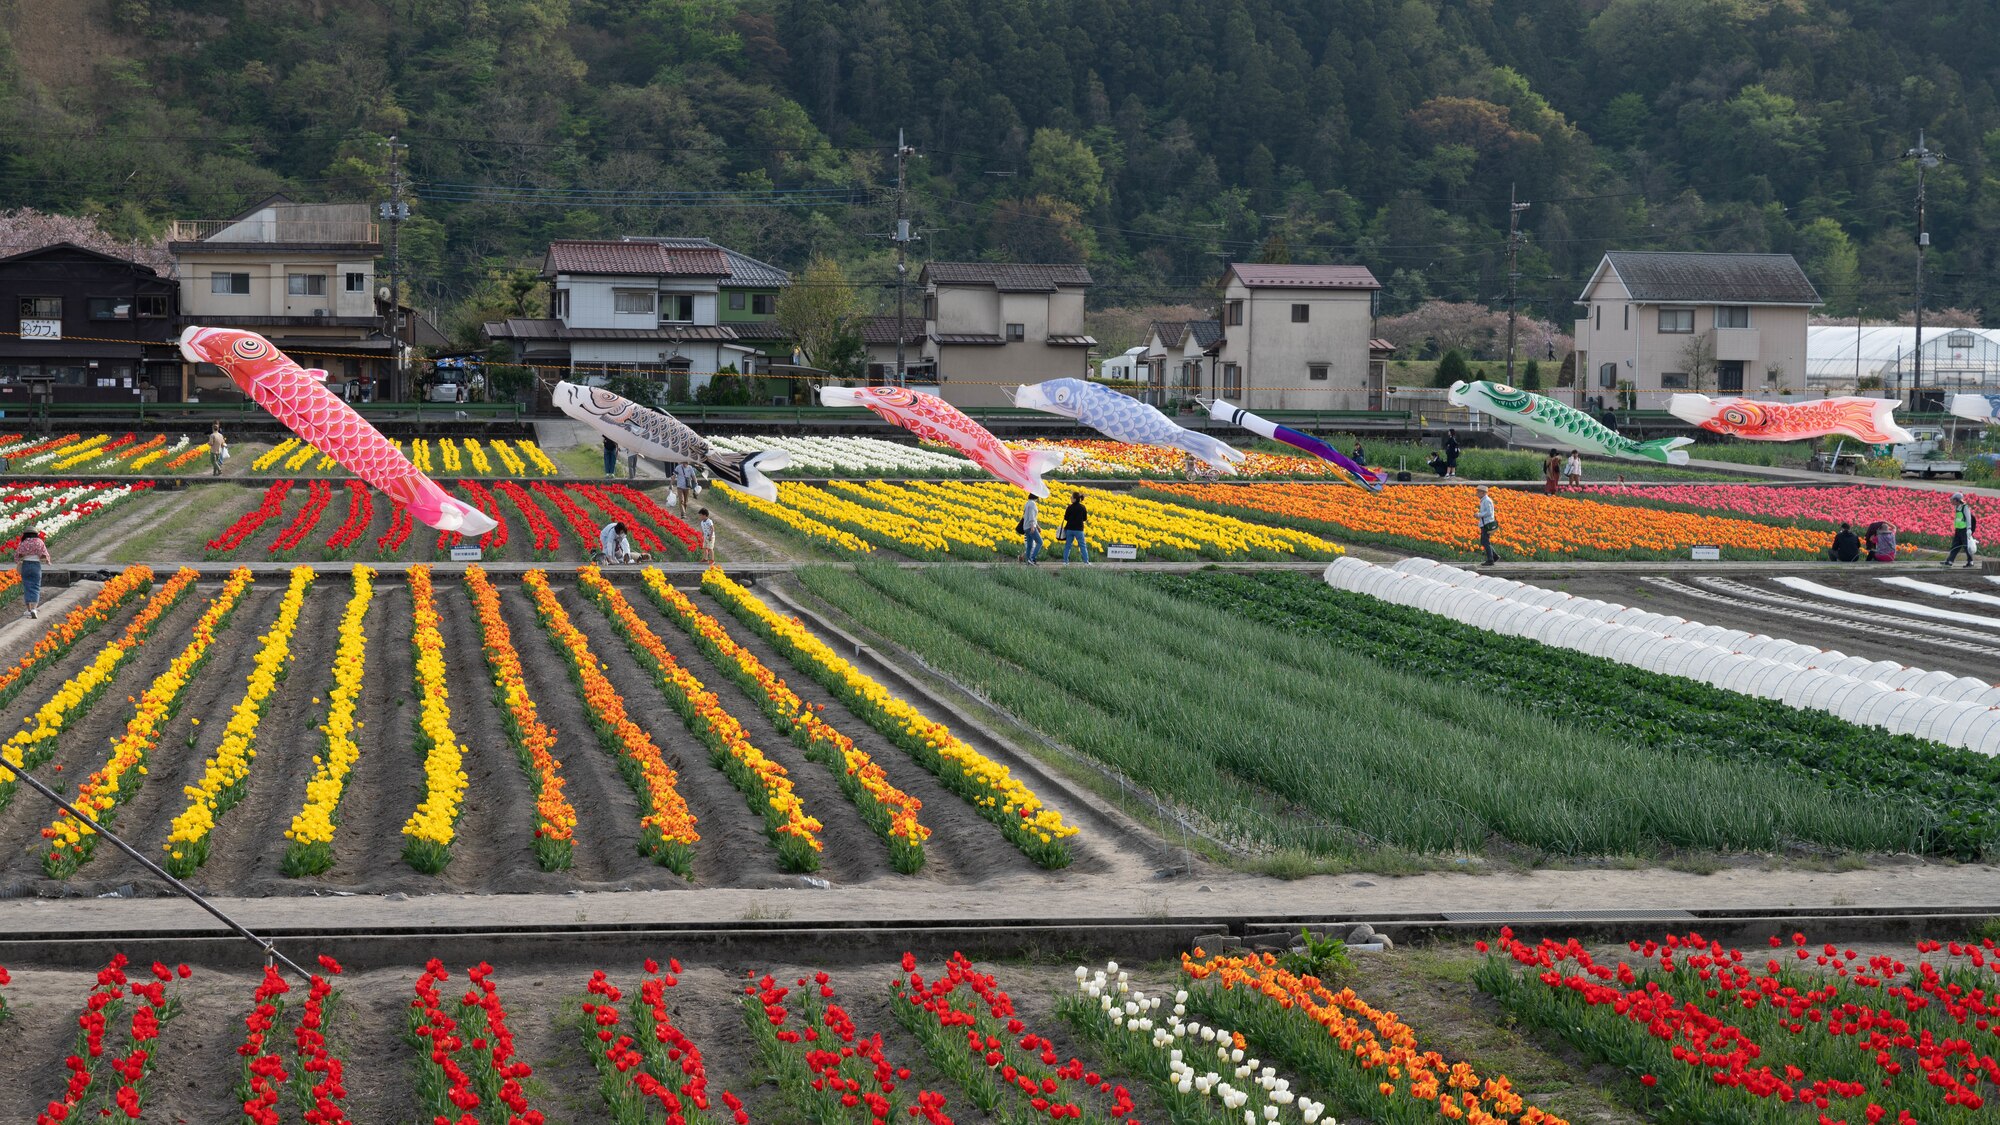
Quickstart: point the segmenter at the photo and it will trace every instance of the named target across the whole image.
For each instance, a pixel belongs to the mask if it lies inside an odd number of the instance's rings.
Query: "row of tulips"
[[[64,472],[88,462],[94,461],[135,441],[136,435],[128,433],[114,440],[107,434],[95,435],[71,447],[74,451],[58,451],[57,458],[47,467],[54,472]]]
[[[113,741],[107,762],[80,785],[73,804],[99,825],[109,825],[118,807],[137,793],[146,774],[148,756],[158,745],[162,729],[175,716],[188,688],[213,653],[216,637],[225,629],[253,580],[249,570],[240,568],[230,574],[193,627],[191,639],[137,699],[123,735]],[[47,875],[66,879],[93,856],[98,836],[81,818],[64,813],[40,833],[49,843],[43,863]]]
[[[627,486],[616,486],[623,492],[597,485],[578,483],[575,489],[606,515],[608,521],[625,523],[635,547],[644,552],[657,555],[667,550],[667,544],[656,531],[622,502],[627,496],[642,495]],[[700,548],[700,536],[696,531],[692,547],[683,539],[680,545],[690,551]],[[668,515],[668,520],[684,529],[686,525]]]
[[[225,558],[266,523],[282,513],[285,497],[294,484],[289,480],[280,480],[267,487],[258,506],[240,516],[219,534],[207,541],[205,548],[209,558]]]
[[[300,438],[288,437],[259,456],[251,462],[251,471],[260,473],[270,471],[304,445]]]
[[[786,769],[754,745],[745,729],[698,677],[675,659],[657,635],[617,588],[603,578],[597,567],[579,569],[578,585],[608,618],[636,659],[651,671],[659,689],[690,732],[709,749],[712,762],[742,791],[763,817],[767,835],[777,849],[782,869],[804,873],[818,869],[823,845],[818,835],[823,823],[807,813]]]
[[[682,544],[690,554],[699,552],[702,545],[701,533],[652,499],[647,493],[622,483],[613,483],[600,487],[603,491],[638,513]]]
[[[756,700],[774,724],[788,733],[809,759],[831,770],[863,819],[888,845],[893,868],[908,875],[921,869],[926,859],[924,847],[932,832],[918,820],[922,802],[893,785],[880,765],[821,717],[819,711],[807,705],[751,651],[736,642],[722,625],[670,584],[659,569],[648,567],[640,575],[645,594],[695,641],[704,653]]]
[[[445,1125],[543,1125],[544,1113],[531,1107],[522,1081],[532,1076],[532,1067],[515,1057],[513,1036],[489,965],[482,963],[466,971],[471,987],[450,1007],[440,987],[451,975],[439,960],[430,960],[415,986],[408,1017],[409,1035],[424,1056],[419,1066],[418,1093],[424,1112]]]
[[[545,571],[532,570],[523,579],[544,628],[550,633],[581,693],[584,706],[601,745],[615,760],[646,811],[641,820],[641,850],[656,862],[689,879],[693,876],[694,845],[700,840],[695,820],[678,788],[678,774],[644,727],[630,717],[622,697],[603,672],[604,667],[549,585]]]
[[[334,866],[333,842],[339,808],[350,773],[362,750],[354,735],[363,725],[355,714],[366,670],[367,644],[364,622],[373,598],[375,570],[357,564],[351,573],[353,590],[339,622],[330,675],[326,719],[317,727],[324,744],[314,758],[314,772],[307,784],[304,804],[285,832],[288,843],[280,867],[287,876],[319,875]]]
[[[312,533],[332,499],[332,487],[328,481],[316,479],[309,482],[306,502],[292,520],[282,530],[267,550],[272,560],[289,560],[299,545]]]
[[[1893,523],[1906,537],[1910,532],[1948,543],[1953,533],[1953,506],[1946,492],[1884,486],[1856,485],[1798,488],[1726,484],[1686,484],[1642,488],[1624,485],[1592,485],[1583,490],[1586,494],[1622,503],[1673,507],[1699,512],[1725,512],[1820,530],[1822,539],[1844,521],[1858,530],[1877,520]],[[1982,525],[2000,526],[2000,498],[1976,491],[1964,493]]]
[[[677,986],[682,967],[671,958],[663,973],[661,964],[649,958],[644,964],[646,976],[630,1002],[601,969],[592,973],[578,1026],[600,1076],[600,1090],[613,1122],[623,1125],[725,1125],[713,1111],[703,1053],[693,1040],[675,1023],[666,1005],[667,994]],[[720,1096],[731,1117],[727,1125],[748,1125],[749,1118],[735,1094],[725,1090]],[[625,1030],[624,1017],[629,1011],[631,1032]]]
[[[401,830],[405,838],[404,858],[414,869],[427,874],[439,874],[449,862],[456,824],[469,780],[463,770],[463,749],[453,730],[442,637],[430,567],[411,566],[407,577],[413,608],[412,651],[418,710],[415,749],[423,756],[424,796]]]
[[[560,531],[526,489],[510,479],[496,483],[496,490],[507,497],[521,513],[530,533],[532,550],[537,559],[551,559],[561,544]]]
[[[182,1010],[178,998],[169,994],[169,986],[192,975],[187,965],[171,968],[155,961],[148,979],[134,980],[125,972],[128,961],[124,953],[116,953],[98,975],[77,1019],[77,1049],[64,1059],[68,1078],[61,1098],[49,1101],[36,1118],[36,1125],[54,1125],[101,1119],[140,1120],[144,1111],[162,1030]]]
[[[873,552],[875,548],[873,544],[850,531],[799,512],[785,502],[785,490],[806,487],[789,482],[780,484],[780,502],[772,503],[724,484],[712,490],[715,496],[739,508],[756,519],[800,536],[811,544],[847,552],[863,554]]]
[[[127,656],[147,640],[155,624],[185,596],[197,577],[194,571],[185,568],[156,591],[129,623],[120,638],[104,645],[92,662],[65,682],[0,747],[0,758],[10,767],[0,785],[0,807],[11,801],[17,784],[12,769],[33,770],[54,755],[61,732],[83,716],[104,693]]]
[[[899,746],[997,826],[1028,857],[1047,869],[1066,866],[1071,859],[1067,840],[1078,832],[1004,766],[985,757],[950,731],[945,724],[933,722],[815,637],[799,620],[783,616],[714,567],[703,574],[703,588],[871,725]]]
[[[344,1061],[332,1054],[325,1034],[339,994],[332,982],[343,970],[335,960],[322,954],[317,961],[321,971],[312,973],[307,984],[307,995],[291,1035],[293,1047],[289,1055],[276,1041],[281,1040],[289,983],[275,965],[267,965],[252,998],[252,1010],[245,1020],[246,1036],[236,1052],[242,1060],[242,1076],[237,1087],[245,1125],[280,1125],[287,1117],[278,1109],[288,1090],[306,1125],[350,1125],[345,1108]]]
[[[204,761],[204,772],[196,784],[183,789],[190,803],[173,821],[164,849],[168,854],[167,868],[179,877],[187,877],[206,861],[216,821],[247,795],[249,773],[257,755],[256,742],[264,715],[264,706],[285,677],[294,651],[292,643],[315,572],[310,566],[294,567],[271,628],[263,636],[242,696],[233,709],[214,752]]]
[[[390,525],[376,541],[376,548],[383,558],[388,558],[400,551],[413,533],[415,520],[403,504],[392,504],[390,521]]]
[[[1602,502],[1572,495],[1552,496],[1520,489],[1492,488],[1498,526],[1492,537],[1495,548],[1509,558],[1630,559],[1684,557],[1693,544],[1715,545],[1742,557],[1802,558],[1818,554],[1825,546],[1823,534],[1744,520]],[[1400,487],[1375,494],[1349,486],[1326,484],[1162,484],[1142,490],[1216,511],[1256,519],[1270,519],[1310,531],[1435,552],[1439,546],[1458,556],[1479,552],[1478,499],[1472,488],[1455,486]]]
[[[541,721],[536,704],[527,687],[525,671],[500,607],[500,595],[483,569],[475,564],[467,568],[465,582],[480,629],[482,646],[493,681],[493,696],[503,715],[503,721],[536,796],[534,848],[538,863],[544,871],[563,870],[571,865],[577,813],[564,794],[565,784],[561,762],[555,753],[557,733]]]
[[[1811,947],[1803,933],[1770,937],[1768,950],[1753,953],[1692,933],[1628,944],[1637,962],[1602,963],[1579,943],[1545,940],[1532,947],[1505,930],[1475,979],[1519,1020],[1554,1031],[1586,1053],[1624,1069],[1633,1080],[1630,1096],[1647,1111],[1666,1110],[1689,1120],[1797,1121],[1797,1110],[1817,1111],[1819,1121],[1958,1123],[1990,1120],[1989,1102],[2000,1100],[2000,1064],[1993,1053],[2000,1030],[2000,994],[1991,989],[1992,964],[2000,955],[1994,944],[1919,942],[1913,962],[1831,946]],[[1929,959],[1948,950],[1942,966]]]
[[[10,550],[18,546],[20,534],[30,529],[40,530],[45,540],[52,540],[70,527],[104,511],[125,498],[152,488],[152,481],[123,482],[100,481],[65,481],[0,490],[0,549]]]
[[[1291,1072],[1378,1123],[1429,1122],[1441,1117],[1481,1125],[1561,1125],[1563,1119],[1525,1103],[1505,1076],[1482,1078],[1467,1062],[1448,1062],[1440,1053],[1420,1049],[1415,1031],[1392,1012],[1369,1005],[1349,989],[1335,990],[1317,978],[1288,971],[1270,954],[1210,956],[1198,948],[1182,957],[1182,970],[1191,983],[1183,1007],[1201,1019],[1234,1029]]]
[[[1176,1122],[1206,1121],[1221,1125],[1273,1125],[1295,1114],[1302,1125],[1317,1125],[1328,1107],[1292,1088],[1292,1081],[1247,1054],[1248,1042],[1241,1033],[1202,1024],[1188,1017],[1189,992],[1178,990],[1169,1009],[1164,995],[1149,996],[1130,987],[1129,974],[1114,961],[1092,973],[1086,966],[1076,968],[1078,991],[1058,1001],[1057,1012],[1085,1039],[1108,1052],[1130,1071],[1147,1079]]]
[[[893,1009],[899,1021],[913,1033],[938,1069],[955,1080],[978,1110],[1005,1120],[1050,1121],[1080,1120],[1095,1125],[1121,1121],[1137,1125],[1130,1091],[1087,1069],[1078,1058],[1061,1059],[1050,1040],[1027,1029],[1012,1000],[992,975],[980,972],[961,954],[952,954],[941,977],[928,983],[918,971],[914,955],[907,953],[902,958],[903,975],[892,981]]]
[[[346,484],[348,503],[346,518],[325,543],[326,553],[333,558],[346,558],[374,521],[373,489],[359,480],[348,480]]]
[[[587,549],[598,544],[598,524],[563,488],[540,481],[531,484],[531,490],[556,509],[577,539]]]
[[[188,451],[193,443],[190,435],[183,435],[169,446],[162,438],[161,444],[132,458],[125,467],[129,472],[137,473],[146,471],[156,463],[164,461],[179,462],[182,455]],[[197,456],[206,450],[197,450]]]
[[[79,443],[82,439],[80,434],[72,432],[51,438],[38,440],[20,435],[8,435],[10,440],[4,447],[0,447],[0,455],[7,459],[9,472],[22,472],[36,470],[63,455],[65,450]]]
[[[74,608],[42,634],[14,664],[0,671],[0,707],[10,702],[43,670],[65,655],[78,640],[104,624],[128,602],[151,587],[154,575],[151,568],[133,565],[103,585],[89,601]],[[0,769],[0,780],[12,781],[11,775]]]
[[[811,981],[797,977],[795,987],[781,985],[769,974],[750,980],[743,988],[744,1015],[765,1065],[791,1103],[802,1107],[808,1119],[823,1125],[887,1125],[906,1116],[921,1117],[932,1125],[951,1125],[942,1094],[920,1089],[912,1099],[898,1091],[912,1076],[910,1069],[890,1061],[880,1034],[863,1035],[838,1000],[828,974],[821,971]]]

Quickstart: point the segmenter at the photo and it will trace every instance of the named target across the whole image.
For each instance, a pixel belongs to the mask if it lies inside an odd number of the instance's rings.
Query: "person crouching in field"
[[[1850,524],[1843,522],[1833,539],[1829,552],[1830,560],[1837,562],[1853,562],[1861,559],[1862,547],[1860,539],[1852,532]]]

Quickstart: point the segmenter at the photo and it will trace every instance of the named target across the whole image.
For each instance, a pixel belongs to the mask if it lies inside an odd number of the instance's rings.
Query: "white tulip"
[[[1118,973],[1119,971],[1117,962],[1112,961],[1107,962],[1106,969],[1107,973]]]

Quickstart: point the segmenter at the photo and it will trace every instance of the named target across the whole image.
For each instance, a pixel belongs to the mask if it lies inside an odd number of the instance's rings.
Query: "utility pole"
[[[1921,129],[1918,146],[1906,152],[1905,157],[1917,160],[1917,192],[1916,219],[1918,259],[1914,316],[1915,335],[1913,360],[1912,409],[1916,405],[1914,396],[1922,390],[1922,343],[1925,273],[1925,253],[1930,241],[1927,226],[1924,173],[1927,169],[1935,167],[1941,162],[1943,153],[1928,149]]]
[[[1516,201],[1515,186],[1510,185],[1509,233],[1507,251],[1507,301],[1508,307],[1506,369],[1506,381],[1510,386],[1515,384],[1517,283],[1520,275],[1516,265],[1517,248],[1520,239],[1519,222],[1520,215],[1531,207],[1529,203]]]
[[[378,214],[388,223],[390,232],[388,260],[389,278],[386,319],[386,334],[392,343],[391,364],[391,387],[395,393],[405,392],[403,335],[401,329],[399,243],[399,224],[409,216],[409,209],[402,199],[402,183],[400,177],[399,151],[408,148],[398,144],[398,138],[394,135],[387,139],[390,200],[379,205]]]
[[[901,387],[907,384],[905,311],[907,280],[907,248],[911,238],[910,225],[906,211],[906,165],[908,157],[914,154],[914,148],[906,144],[903,131],[899,128],[896,154],[897,166],[897,182],[895,200],[895,227],[892,236],[897,251],[897,292],[895,385]]]

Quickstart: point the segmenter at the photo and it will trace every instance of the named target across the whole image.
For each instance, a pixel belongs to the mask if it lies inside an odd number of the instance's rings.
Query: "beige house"
[[[1822,300],[1792,255],[1754,254],[1614,251],[1606,254],[1578,299],[1586,315],[1576,322],[1576,394],[1580,405],[1648,410],[1664,409],[1670,394],[1690,392],[1714,395],[1762,395],[1801,391],[1806,387],[1808,316]]]
[[[1220,320],[1154,321],[1143,355],[1153,404],[1159,406],[1172,399],[1184,399],[1209,394],[1207,377],[1213,358],[1209,352],[1223,340]]]
[[[924,358],[934,363],[941,396],[956,406],[1009,406],[1016,385],[1037,383],[1051,378],[1087,376],[1087,353],[1097,342],[1083,330],[1085,292],[1092,280],[1082,265],[932,262],[925,266],[919,280],[925,287],[924,316],[928,341]]]
[[[187,324],[247,329],[261,333],[303,365],[328,370],[330,386],[341,392],[398,399],[404,389],[387,386],[396,346],[385,334],[386,320],[378,305],[375,260],[383,247],[367,204],[300,204],[275,195],[230,220],[176,220],[169,227],[169,246],[181,284],[181,312]],[[225,375],[208,365],[195,365],[183,376],[195,393],[223,391],[233,386]]]
[[[1210,349],[1207,393],[1253,410],[1308,409],[1359,410],[1381,408],[1383,370],[1371,338],[1380,283],[1361,266],[1232,263],[1224,274],[1220,341]]]
[[[892,315],[877,315],[864,318],[859,327],[867,358],[867,378],[869,385],[894,385],[897,367],[897,318]],[[902,321],[904,371],[909,384],[926,386],[937,383],[935,361],[927,357],[928,338],[923,321],[911,316]]]

